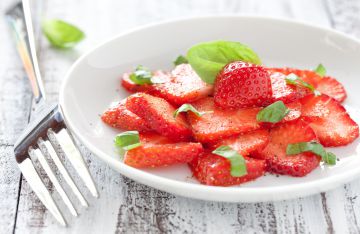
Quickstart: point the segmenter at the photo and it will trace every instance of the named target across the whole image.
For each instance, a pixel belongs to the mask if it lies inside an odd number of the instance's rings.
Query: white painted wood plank
[[[359,221],[360,215],[359,209],[360,205],[359,199],[357,197],[360,193],[360,182],[356,180],[351,183],[344,186],[328,192],[324,195],[326,198],[328,210],[328,214],[333,223],[334,231],[337,233],[360,233],[360,225]],[[341,31],[354,36],[360,39],[360,1],[355,1],[351,0],[347,1],[333,0],[327,0],[325,5],[330,19],[331,26],[337,30]]]
[[[182,231],[215,233],[224,232],[244,232],[273,233],[277,231],[283,233],[318,233],[331,232],[337,218],[335,211],[330,211],[332,217],[326,217],[326,210],[329,197],[325,195],[325,206],[323,196],[318,195],[306,198],[274,203],[246,204],[237,204],[217,203],[200,201],[178,197],[143,186],[121,176],[102,163],[94,156],[87,153],[87,158],[92,172],[99,187],[101,197],[98,201],[90,200],[93,205],[87,210],[80,210],[81,216],[77,219],[70,222],[71,227],[67,229],[61,228],[43,208],[25,182],[23,185],[19,207],[17,233],[111,233],[115,231],[119,233],[126,232],[163,232],[171,230],[176,233]],[[228,13],[240,13],[258,14],[299,19],[326,26],[330,25],[320,1],[238,1],[234,0],[220,1],[199,0],[195,1],[168,1],[164,0],[138,1],[93,1],[91,5],[86,1],[62,1],[58,0],[47,3],[46,12],[47,16],[60,18],[74,22],[87,32],[88,38],[77,51],[59,51],[51,49],[45,41],[41,41],[41,51],[40,58],[50,100],[56,101],[58,89],[62,77],[75,58],[81,53],[81,49],[89,47],[124,30],[139,25],[160,20],[195,15],[221,14]]]
[[[1,53],[0,58],[0,143],[0,227],[1,233],[11,233],[13,230],[17,206],[17,202],[20,178],[20,174],[16,165],[12,147],[14,142],[24,126],[26,125],[30,109],[31,94],[30,87],[25,83],[21,64],[14,47],[6,21],[2,19],[0,22],[1,39],[0,48]],[[1,13],[14,1],[4,0],[0,2]]]

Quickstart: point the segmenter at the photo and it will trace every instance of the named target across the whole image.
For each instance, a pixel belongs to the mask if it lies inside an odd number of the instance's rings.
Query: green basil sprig
[[[317,90],[310,84],[302,80],[300,77],[293,73],[287,75],[285,79],[287,84],[294,85],[306,88],[310,90],[312,92],[317,96],[321,95],[321,93]]]
[[[134,72],[130,74],[129,79],[135,83],[136,84],[141,85],[148,84],[152,84],[152,72],[147,68],[141,65],[140,65],[138,66],[137,66]]]
[[[190,111],[192,112],[199,117],[200,117],[205,114],[207,113],[211,113],[210,111],[206,112],[201,112],[196,109],[193,105],[189,104],[183,104],[183,105],[179,107],[179,108],[175,110],[173,115],[175,119],[177,117],[179,113],[184,112]]]
[[[314,72],[320,76],[323,77],[326,75],[326,68],[321,64],[320,64],[315,68]]]
[[[114,140],[115,146],[127,151],[138,147],[141,146],[140,138],[139,136],[139,132],[137,131],[125,131],[127,132],[123,132],[117,135]]]
[[[319,156],[321,156],[322,160],[323,161],[327,164],[331,165],[335,165],[336,163],[336,155],[330,152],[327,152],[321,144],[317,142],[313,141],[310,142],[303,142],[292,144],[288,144],[286,151],[287,156],[288,155],[293,155],[305,152],[311,152]]]
[[[175,66],[182,64],[186,64],[188,63],[188,59],[184,56],[183,55],[179,55],[174,62],[173,62]]]
[[[232,177],[239,177],[243,176],[247,174],[246,163],[244,157],[230,147],[228,146],[220,146],[212,152],[212,153],[223,157],[229,160],[231,164],[231,170],[230,172]]]
[[[276,123],[281,121],[289,112],[289,110],[282,101],[277,101],[258,112],[256,118],[258,122],[263,122]]]
[[[54,46],[60,48],[70,48],[74,46],[79,42],[85,38],[85,36],[84,32],[74,25],[71,24],[61,20],[55,19],[50,19],[52,20],[47,20],[43,21],[42,26],[42,30],[45,35],[50,43]]]
[[[238,61],[243,61],[252,63],[257,64],[262,64],[257,54],[249,47],[245,45],[238,42],[224,41],[212,41],[198,44],[191,47],[188,51],[186,56],[190,64],[195,71],[204,82],[211,84],[213,84],[217,75],[221,70],[224,66],[231,62]]]

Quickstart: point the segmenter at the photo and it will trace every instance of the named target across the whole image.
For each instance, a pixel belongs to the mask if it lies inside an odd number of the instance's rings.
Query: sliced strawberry
[[[278,123],[260,122],[260,125],[264,128],[269,129],[275,126],[276,125],[287,122],[296,120],[300,118],[301,116],[301,105],[300,101],[296,101],[289,103],[285,104],[289,111],[287,115],[279,122]]]
[[[292,73],[298,76],[304,81],[311,84],[312,85],[316,88],[318,83],[322,80],[322,79],[323,78],[313,71],[309,70],[305,70],[290,68],[270,68],[269,70],[273,71],[274,72],[279,72],[285,74],[283,75],[288,75]]]
[[[321,92],[323,94],[325,94],[333,98],[339,102],[343,102],[346,99],[347,95],[345,89],[342,84],[335,79],[331,77],[323,77],[320,82],[318,82],[317,86],[317,90]]]
[[[301,114],[301,109],[302,107],[300,101],[294,101],[296,102],[287,103],[286,106],[289,110],[289,112],[284,118],[281,122],[287,122],[295,120],[299,118],[300,118]]]
[[[203,142],[212,142],[235,135],[236,135],[252,131],[260,128],[260,124],[256,120],[256,116],[260,108],[254,108],[234,110],[226,110],[220,109],[215,107],[213,99],[214,98],[208,97],[197,101],[192,104],[199,112],[208,112],[200,117],[199,117],[192,113],[193,112],[188,113],[188,119],[192,128],[193,134],[198,141]]]
[[[191,139],[191,131],[182,112],[175,119],[173,115],[176,109],[164,99],[157,97],[152,96],[148,94],[142,93],[137,93],[132,95],[127,98],[126,106],[129,110],[133,112],[145,120],[148,125],[154,130],[161,134],[174,140],[185,141]]]
[[[265,106],[270,103],[272,95],[271,81],[268,73],[266,69],[257,65],[239,61],[227,64],[217,76],[215,83],[214,100],[217,106],[228,109],[249,108],[247,107]]]
[[[121,84],[127,91],[132,92],[151,92],[153,89],[153,85],[149,84],[145,84],[141,85],[135,84],[129,77],[131,73],[124,73],[121,80]],[[170,74],[167,73],[163,71],[162,72],[161,70],[153,72],[154,81],[155,80],[158,82],[167,82],[170,78]]]
[[[183,163],[187,163],[193,160],[200,154],[203,152],[203,146],[199,143],[185,142],[175,143],[167,138],[163,136],[156,134],[149,133],[145,134],[141,134],[140,137],[141,146],[133,149],[126,152],[124,160],[124,163],[130,166],[140,168],[166,166],[174,164]]]
[[[112,127],[124,130],[137,130],[141,132],[146,132],[151,130],[150,126],[141,118],[126,108],[125,103],[126,103],[126,99],[122,101],[118,103],[117,103],[111,107],[102,114],[101,118],[104,122]]]
[[[255,179],[264,175],[265,169],[265,161],[245,157],[247,170],[247,175],[239,177],[235,177],[231,176],[230,171],[231,166],[229,160],[225,158],[208,152],[204,152],[204,153],[191,162],[189,165],[192,171],[193,175],[200,183],[208,185],[217,186],[228,186],[241,184]]]
[[[256,150],[260,150],[264,148],[268,142],[269,140],[269,134],[268,130],[266,130],[260,129],[262,130],[257,130],[252,132],[243,134],[238,136],[227,138],[216,143],[211,146],[211,149],[214,149],[223,145],[226,145],[237,151],[240,155],[246,156]]]
[[[324,95],[319,96],[315,96],[311,95],[311,96],[306,97],[301,100],[302,106],[302,116],[310,121],[310,125],[314,130],[322,145],[327,146],[341,146],[346,145],[354,141],[359,135],[359,129],[358,124],[354,122],[346,111],[346,110],[340,103],[328,96]]]
[[[265,159],[267,164],[267,170],[274,173],[300,177],[304,176],[312,171],[319,165],[320,157],[317,156],[311,153],[303,153],[295,155],[286,155],[286,149],[288,144],[313,141],[317,139],[315,134],[311,127],[304,120],[299,120],[295,121],[289,122],[274,127],[270,132],[270,142],[262,151],[258,151],[251,155],[257,158]]]
[[[171,103],[176,105],[180,105],[186,103],[192,102],[207,96],[212,93],[213,87],[201,80],[201,79],[194,71],[188,63],[179,65],[172,71],[168,81],[163,83],[155,84],[151,94],[161,97],[165,99]]]
[[[282,101],[286,103],[292,102],[301,98],[308,94],[308,90],[304,88],[292,85],[288,85],[285,80],[286,76],[285,74],[279,72],[275,72],[268,68],[269,72],[271,81],[272,89],[272,102],[278,101]]]

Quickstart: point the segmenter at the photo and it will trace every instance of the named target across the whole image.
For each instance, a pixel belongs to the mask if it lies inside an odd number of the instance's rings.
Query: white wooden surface
[[[32,97],[30,88],[18,57],[15,51],[4,20],[0,20],[0,192],[0,233],[172,233],[360,233],[360,182],[356,180],[332,191],[304,198],[287,201],[251,204],[233,204],[199,201],[171,195],[139,184],[121,176],[83,148],[88,163],[100,191],[101,199],[95,200],[82,188],[91,204],[87,210],[77,206],[81,214],[79,218],[73,219],[66,213],[70,225],[67,229],[59,226],[38,200],[27,184],[22,178],[15,164],[12,151],[14,141],[31,117],[32,109]],[[327,27],[331,27],[360,38],[360,0],[198,0],[54,0],[48,1],[34,0],[35,17],[61,18],[74,23],[86,32],[88,38],[74,51],[61,51],[51,48],[43,37],[38,33],[39,54],[42,73],[44,77],[49,100],[56,101],[59,87],[63,76],[68,68],[81,53],[95,44],[126,30],[147,23],[180,17],[215,14],[255,14],[296,19]],[[15,4],[15,0],[0,0],[1,15],[10,5]],[[59,200],[59,196],[54,192],[55,199]]]

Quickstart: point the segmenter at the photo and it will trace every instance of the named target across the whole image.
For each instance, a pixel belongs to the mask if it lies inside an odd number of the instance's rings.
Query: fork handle
[[[36,104],[45,99],[45,95],[43,82],[41,76],[36,53],[36,48],[34,36],[33,26],[31,17],[31,13],[29,0],[22,0],[22,10],[13,15],[8,16],[8,21],[14,34],[16,42],[16,46],[24,67],[30,82]]]

